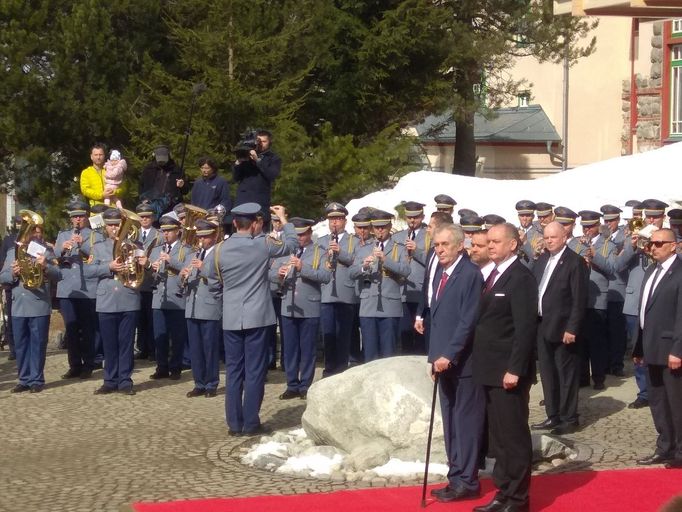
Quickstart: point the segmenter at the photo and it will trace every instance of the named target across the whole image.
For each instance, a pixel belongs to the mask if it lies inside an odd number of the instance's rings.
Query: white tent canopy
[[[556,206],[566,206],[576,212],[586,209],[598,211],[603,204],[613,204],[621,207],[630,199],[644,200],[650,198],[659,199],[678,208],[682,203],[682,143],[676,143],[653,151],[611,159],[578,167],[559,174],[533,180],[503,180],[469,177],[424,171],[411,173],[403,177],[393,189],[378,191],[348,202],[349,217],[355,214],[362,207],[369,206],[395,213],[395,207],[403,201],[416,201],[426,204],[425,211],[427,218],[435,208],[433,199],[437,194],[446,193],[457,201],[455,212],[461,208],[471,209],[482,215],[496,213],[513,223],[517,222],[515,204],[522,199],[547,202]]]

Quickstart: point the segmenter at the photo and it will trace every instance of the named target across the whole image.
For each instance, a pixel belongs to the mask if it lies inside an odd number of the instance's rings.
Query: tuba
[[[120,210],[122,218],[121,225],[114,242],[113,253],[114,260],[117,259],[125,264],[125,268],[116,274],[115,279],[119,280],[125,287],[135,289],[139,288],[144,278],[144,269],[138,261],[136,253],[138,249],[137,245],[133,240],[139,232],[140,226],[140,217],[134,212],[121,208]]]
[[[198,249],[198,243],[196,239],[196,233],[195,222],[199,219],[205,219],[208,215],[208,211],[198,207],[189,204],[185,204],[185,216],[183,220],[183,226],[181,238],[181,244],[189,246],[195,249]]]
[[[27,252],[28,245],[30,241],[30,237],[35,226],[43,226],[43,218],[38,214],[30,210],[25,209],[19,211],[22,221],[17,236],[15,250],[15,259],[19,265],[20,269],[19,276],[25,288],[30,289],[40,288],[43,284],[44,278],[43,268],[37,264],[34,258],[30,256]]]

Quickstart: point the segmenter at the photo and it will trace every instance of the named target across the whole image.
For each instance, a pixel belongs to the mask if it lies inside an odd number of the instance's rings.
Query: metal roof
[[[476,142],[492,142],[533,143],[549,141],[560,142],[561,138],[540,105],[531,105],[523,107],[498,109],[494,110],[490,119],[486,119],[483,115],[476,113],[474,123],[474,136]],[[455,123],[450,112],[438,116],[430,115],[421,123],[415,126],[419,138],[425,142],[438,142],[453,143],[455,139]]]

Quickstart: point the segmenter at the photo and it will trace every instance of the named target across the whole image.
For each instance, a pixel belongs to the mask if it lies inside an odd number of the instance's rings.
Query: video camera
[[[236,159],[241,162],[248,161],[250,158],[250,150],[256,150],[258,146],[257,131],[249,131],[244,134],[241,139],[235,147],[234,151],[236,156]]]

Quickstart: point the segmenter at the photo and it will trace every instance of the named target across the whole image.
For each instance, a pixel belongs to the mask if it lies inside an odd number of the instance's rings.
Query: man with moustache
[[[531,426],[534,430],[553,429],[551,433],[559,435],[574,432],[578,426],[578,398],[580,375],[580,357],[576,339],[582,328],[587,300],[587,268],[582,258],[566,247],[566,237],[563,227],[557,222],[553,222],[544,228],[543,238],[547,251],[539,257],[533,271],[538,284],[538,330],[537,347],[547,420]]]
[[[644,465],[666,463],[666,468],[682,468],[682,383],[682,262],[676,254],[676,237],[671,229],[659,229],[650,236],[651,254],[655,263],[646,272],[640,297],[639,324],[633,357],[637,361],[645,360],[648,370],[648,389],[651,412],[658,435],[655,452],[650,456],[637,460],[637,464]]]
[[[478,478],[478,461],[481,448],[485,408],[483,388],[472,380],[471,350],[483,280],[479,269],[465,255],[463,246],[464,234],[460,226],[445,224],[436,229],[434,235],[434,249],[438,259],[436,274],[433,282],[434,294],[430,314],[431,322],[428,360],[432,365],[432,372],[438,376],[438,381],[446,450],[449,465],[447,486],[431,492],[439,502],[447,502],[475,498],[480,495],[480,486]]]
[[[537,283],[531,272],[518,260],[517,253],[520,243],[517,227],[505,222],[488,230],[488,244],[489,256],[496,266],[486,281],[480,303],[473,348],[473,370],[474,382],[484,387],[490,435],[490,447],[496,458],[492,479],[498,491],[491,503],[474,508],[474,512],[527,512],[529,508],[529,493],[532,464],[532,444],[528,425],[529,409],[529,391],[535,377],[534,352],[537,323]]]

